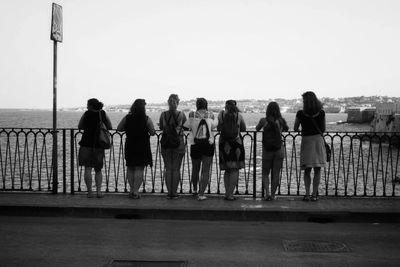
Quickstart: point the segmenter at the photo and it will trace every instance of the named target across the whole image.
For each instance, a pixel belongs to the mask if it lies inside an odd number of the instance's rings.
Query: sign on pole
[[[63,36],[63,21],[62,10],[62,6],[54,3],[52,5],[52,17],[51,30],[51,34],[50,39],[56,42],[62,42]]]
[[[63,31],[62,8],[60,5],[53,3],[52,6],[52,13],[51,30],[50,39],[53,40],[54,45],[53,62],[53,135],[52,164],[53,180],[52,185],[53,189],[53,193],[56,194],[58,190],[58,159],[57,122],[57,42],[62,42],[63,36]]]

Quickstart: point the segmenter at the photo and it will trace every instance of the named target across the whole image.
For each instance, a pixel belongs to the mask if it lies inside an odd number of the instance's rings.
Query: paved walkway
[[[144,194],[140,200],[129,199],[126,194],[106,194],[103,199],[87,198],[85,194],[66,195],[60,194],[55,195],[44,193],[16,193],[0,192],[0,215],[41,216],[59,216],[105,218],[150,219],[219,220],[229,220],[240,221],[244,220],[265,221],[303,221],[326,222],[400,222],[400,198],[330,198],[322,197],[316,202],[303,202],[300,197],[293,197],[283,196],[274,201],[269,202],[258,199],[240,197],[235,201],[225,201],[222,196],[210,196],[204,201],[198,201],[194,196],[186,195],[176,200],[167,200],[164,195]]]
[[[274,222],[174,220],[121,220],[105,218],[40,217],[0,216],[0,267],[15,266],[61,267],[66,266],[104,267],[112,260],[161,261],[186,261],[188,267],[221,266],[233,267],[272,266],[315,267],[358,266],[362,267],[375,266],[399,266],[400,258],[400,224],[358,223],[330,223],[326,224],[302,222]],[[349,250],[341,252],[328,252],[331,246],[325,247],[325,250],[308,250],[313,247],[296,246],[297,251],[285,250],[286,241],[304,241],[320,244],[324,242],[344,244]],[[169,266],[173,265],[121,265],[116,266]],[[300,250],[308,247],[307,251]]]

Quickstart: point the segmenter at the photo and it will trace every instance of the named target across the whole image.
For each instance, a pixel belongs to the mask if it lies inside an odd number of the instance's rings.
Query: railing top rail
[[[385,132],[381,131],[379,132],[359,131],[326,131],[325,134],[377,134],[396,134],[400,135],[400,132]],[[28,127],[25,128],[21,127],[2,127],[1,126],[0,131],[9,130],[13,131],[20,130],[18,131],[24,130],[33,131],[31,130],[43,131],[43,130],[47,131],[51,131],[54,129],[52,128]],[[67,130],[74,130],[78,131],[78,128],[68,128],[62,127],[64,128],[57,128],[58,131]],[[298,134],[301,132],[299,131],[294,131],[290,130],[283,133],[294,134]],[[253,132],[260,132],[253,129],[249,129],[245,131],[242,132],[252,133]],[[161,130],[157,130],[155,131],[160,133],[163,131]],[[211,131],[217,133],[220,131],[214,130]],[[117,129],[110,129],[113,131],[117,131]],[[184,131],[187,132],[189,131]]]

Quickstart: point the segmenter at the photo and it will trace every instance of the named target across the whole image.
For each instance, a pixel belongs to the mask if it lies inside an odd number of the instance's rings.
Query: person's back
[[[263,133],[263,141],[262,139],[264,149],[267,151],[276,151],[282,147],[281,128],[279,120],[275,120],[272,118],[268,118],[266,119],[267,121],[266,126],[264,126]]]
[[[222,121],[221,136],[224,140],[229,141],[235,141],[239,134],[239,125],[238,118],[239,120],[238,113],[236,112],[223,112],[222,115]]]

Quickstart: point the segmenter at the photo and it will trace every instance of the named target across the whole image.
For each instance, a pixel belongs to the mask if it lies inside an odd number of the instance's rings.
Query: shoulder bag
[[[111,141],[110,134],[107,128],[102,119],[101,111],[99,111],[99,117],[100,121],[99,124],[98,143],[101,148],[106,149],[110,149],[111,147]]]

